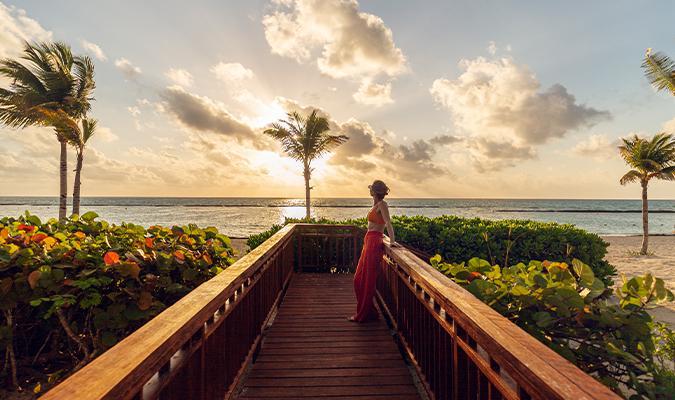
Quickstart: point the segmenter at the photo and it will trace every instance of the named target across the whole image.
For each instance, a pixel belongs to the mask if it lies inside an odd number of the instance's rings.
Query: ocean
[[[304,217],[304,199],[264,198],[179,198],[157,197],[88,197],[81,200],[81,212],[96,211],[101,218],[114,223],[131,222],[145,226],[195,223],[200,226],[214,226],[231,237],[243,237],[266,230],[273,224],[282,222],[285,217]],[[405,199],[393,198],[388,200],[392,215],[422,215],[432,217],[448,214],[464,217],[476,217],[494,219],[525,219],[573,224],[588,231],[603,235],[624,235],[641,234],[641,200],[581,200],[507,199]],[[364,217],[372,203],[370,198],[317,198],[312,201],[312,216],[333,219]],[[17,216],[27,210],[41,218],[58,217],[58,199],[54,197],[0,197],[0,216]],[[675,230],[675,200],[650,200],[650,234],[672,234]]]

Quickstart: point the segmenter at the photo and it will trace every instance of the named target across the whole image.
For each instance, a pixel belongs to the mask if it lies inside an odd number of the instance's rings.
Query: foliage
[[[619,146],[620,155],[632,169],[621,178],[620,182],[622,185],[632,182],[647,182],[652,179],[675,180],[675,139],[672,134],[660,133],[649,139],[641,138],[635,135],[629,138],[622,138],[622,146]]]
[[[521,262],[527,262],[532,259],[554,259],[569,262],[576,258],[591,266],[594,274],[609,286],[616,271],[604,258],[608,244],[598,236],[568,224],[547,223],[524,220],[491,220],[475,218],[470,219],[447,215],[433,218],[421,216],[393,216],[392,221],[398,242],[411,246],[427,254],[439,254],[446,260],[460,261],[475,257],[486,259],[493,263],[507,264]],[[252,250],[282,227],[277,225],[268,231],[250,237],[247,243]],[[335,221],[323,219],[311,219],[309,223],[351,224],[366,228],[368,223],[365,218],[351,220]],[[309,222],[305,220],[286,219],[285,223]]]
[[[133,224],[111,225],[104,221],[98,221],[96,213],[88,212],[79,217],[75,215],[62,223],[52,219],[44,223],[27,212],[19,218],[4,217],[0,221],[0,307],[5,313],[5,323],[0,336],[6,346],[16,350],[20,374],[28,374],[32,364],[47,365],[46,373],[60,377],[80,367],[139,327],[200,284],[214,276],[233,262],[233,252],[229,239],[212,227],[201,229],[194,225],[167,227],[153,226],[147,229]],[[14,324],[7,324],[7,316],[14,317]],[[33,377],[42,380],[44,376]]]
[[[675,96],[675,62],[663,53],[659,52],[652,53],[651,49],[647,49],[642,65],[645,75],[652,85],[659,91],[664,90],[668,91]]]
[[[616,290],[618,304],[605,298],[610,289],[595,275],[590,267],[576,258],[570,262],[530,261],[526,264],[521,262],[509,267],[503,267],[479,258],[472,258],[466,263],[446,263],[437,255],[430,259],[433,266],[536,338],[617,392],[624,385],[640,394],[639,398],[661,398],[656,394],[661,383],[655,376],[657,368],[654,358],[657,353],[658,337],[652,333],[654,324],[646,309],[657,303],[674,300],[673,293],[666,289],[664,281],[649,274],[625,280]],[[664,326],[660,328],[672,335]]]

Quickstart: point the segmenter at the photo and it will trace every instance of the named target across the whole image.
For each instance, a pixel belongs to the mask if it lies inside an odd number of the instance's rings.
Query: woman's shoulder
[[[386,200],[381,200],[378,204],[378,208],[388,208],[388,202],[387,204]]]

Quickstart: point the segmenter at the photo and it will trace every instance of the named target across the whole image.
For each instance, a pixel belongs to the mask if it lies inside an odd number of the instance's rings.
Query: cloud
[[[335,120],[324,110],[318,107],[301,105],[293,100],[282,98],[276,98],[280,105],[289,112],[296,111],[302,114],[307,114],[316,108],[319,115],[326,117],[329,121],[329,126],[332,134],[342,134],[348,136],[349,140],[334,150],[332,157],[328,160],[328,164],[339,167],[343,175],[353,178],[358,177],[369,177],[376,173],[383,173],[409,183],[418,183],[448,172],[432,159],[439,149],[439,144],[459,140],[448,136],[437,136],[427,140],[419,140],[408,145],[394,145],[389,141],[393,135],[389,132],[376,133],[372,126],[366,122],[351,118],[342,123]]]
[[[6,6],[0,2],[0,58],[11,57],[15,57],[19,55],[23,49],[25,41],[48,41],[52,40],[52,33],[42,27],[38,21],[29,17],[25,10],[17,8],[13,6]]]
[[[106,61],[107,57],[101,48],[96,44],[85,40],[81,40],[81,44],[85,51],[95,56],[98,60],[102,61]]]
[[[356,101],[362,104],[379,107],[384,105],[393,103],[393,99],[391,97],[391,83],[381,84],[374,83],[367,79],[362,82],[362,84],[357,92],[352,96]]]
[[[542,91],[541,85],[526,65],[520,65],[510,58],[491,60],[479,57],[473,60],[462,60],[459,65],[465,71],[455,79],[440,78],[433,82],[430,92],[437,103],[451,112],[455,127],[473,139],[466,141],[478,162],[493,158],[507,160],[530,159],[536,156],[536,147],[556,138],[560,138],[572,131],[592,126],[601,121],[610,118],[609,112],[578,104],[575,97],[562,85],[556,84]]]
[[[213,66],[210,70],[216,77],[218,79],[226,83],[232,83],[239,82],[245,80],[251,79],[254,77],[254,73],[249,69],[245,67],[239,63],[228,63],[220,62]]]
[[[267,141],[261,133],[255,131],[248,125],[238,119],[229,112],[222,103],[217,102],[207,97],[193,94],[178,86],[173,86],[164,90],[161,94],[165,110],[176,118],[179,122],[185,126],[199,131],[215,133],[239,141],[249,141],[257,146],[264,146]]]
[[[495,55],[497,51],[497,47],[495,42],[494,41],[490,41],[487,48],[489,54],[494,55]]]
[[[184,87],[188,87],[192,86],[193,81],[193,77],[191,73],[184,69],[170,68],[166,73],[165,71],[165,76],[174,83]]]
[[[672,119],[664,123],[662,128],[666,133],[675,134],[675,118]]]
[[[618,151],[617,147],[621,144],[619,139],[609,139],[607,135],[596,134],[589,136],[575,145],[572,149],[573,153],[580,156],[593,158],[597,160],[604,160],[616,158],[618,157]]]
[[[315,61],[320,72],[332,78],[346,78],[360,81],[382,75],[394,77],[408,71],[405,55],[394,43],[392,32],[378,16],[360,11],[357,0],[277,0],[273,2],[276,6],[275,10],[262,18],[266,37],[272,53],[293,59],[300,63],[308,62],[312,58],[317,57]],[[362,87],[358,96],[363,99],[367,89]],[[381,93],[375,105],[381,105],[384,97]],[[386,90],[386,85],[380,85],[379,92]]]
[[[132,64],[128,59],[124,58],[120,58],[115,61],[115,66],[124,74],[127,79],[131,80],[135,80],[142,72],[140,68]]]
[[[96,132],[94,138],[103,142],[110,143],[118,140],[120,136],[115,135],[110,128],[103,126],[98,126],[96,130]]]

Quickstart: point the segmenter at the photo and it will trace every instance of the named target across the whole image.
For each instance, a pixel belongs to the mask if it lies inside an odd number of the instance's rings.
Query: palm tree
[[[650,47],[646,52],[642,65],[642,67],[645,71],[645,75],[652,85],[658,90],[666,90],[671,92],[671,94],[675,95],[675,62],[661,52],[652,53],[652,49]]]
[[[315,159],[327,154],[334,148],[347,141],[348,137],[344,135],[329,135],[329,123],[326,117],[317,116],[317,110],[313,110],[308,117],[304,117],[296,112],[287,113],[288,119],[273,123],[270,128],[263,132],[280,142],[285,153],[290,157],[303,163],[303,174],[305,182],[306,206],[306,218],[310,219],[310,182],[312,169],[311,162]]]
[[[642,189],[642,204],[643,238],[640,254],[647,255],[649,229],[648,228],[648,205],[647,192],[648,184],[651,179],[675,180],[675,139],[672,134],[660,133],[649,139],[641,138],[635,135],[629,138],[622,138],[623,144],[619,146],[620,155],[631,168],[619,181],[623,185],[632,182],[640,182]]]
[[[84,117],[91,107],[92,94],[95,87],[94,78],[94,66],[92,60],[85,56],[73,56],[69,45],[60,42],[52,43],[43,42],[34,44],[26,43],[23,54],[19,59],[26,60],[25,64],[18,60],[8,59],[0,60],[0,75],[10,78],[11,82],[8,89],[0,88],[0,122],[10,127],[23,128],[30,126],[52,126],[60,145],[60,188],[59,219],[63,220],[66,216],[67,186],[67,149],[68,139],[66,134],[70,128],[63,128]],[[63,122],[68,118],[72,119],[71,123]]]
[[[75,148],[77,157],[73,189],[73,194],[72,213],[80,215],[80,200],[81,178],[81,173],[83,165],[83,156],[84,150],[89,139],[95,134],[98,121],[96,119],[84,117],[81,121],[82,128],[78,126],[77,122],[64,113],[59,113],[61,114],[48,116],[50,123],[61,135],[65,137],[68,143]]]

